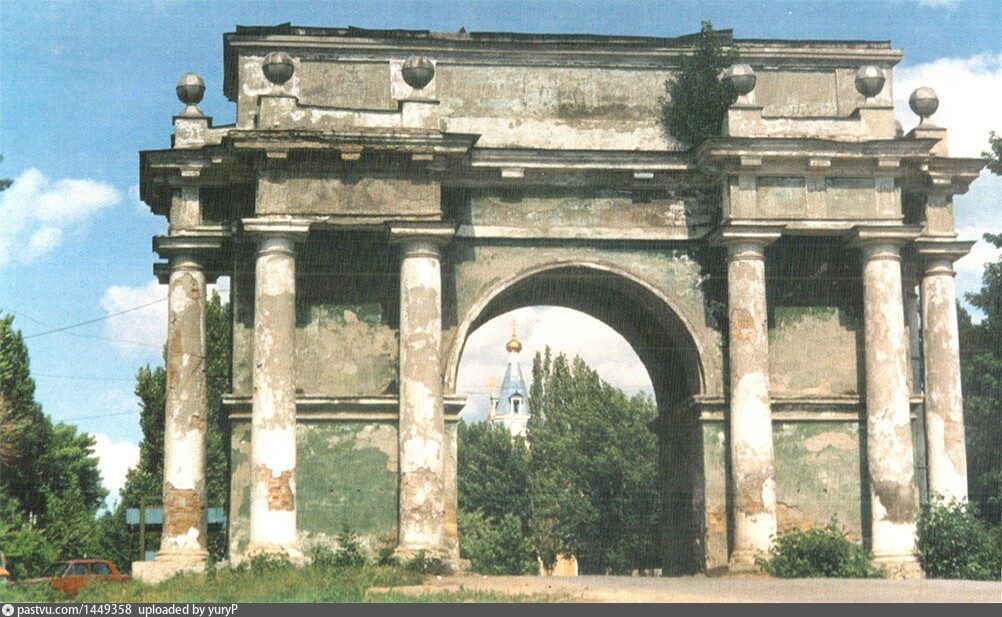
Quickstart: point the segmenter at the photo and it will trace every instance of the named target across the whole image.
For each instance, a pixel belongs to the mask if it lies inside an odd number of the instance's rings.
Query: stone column
[[[893,230],[857,232],[856,244],[862,248],[863,266],[865,397],[867,420],[867,456],[871,502],[871,540],[875,561],[895,578],[922,576],[914,556],[917,492],[915,482],[908,377],[908,346],[904,318],[900,247],[910,236]]]
[[[733,571],[755,569],[755,556],[768,556],[776,529],[776,492],[774,470],[771,407],[769,392],[769,363],[764,250],[767,245],[779,236],[779,232],[733,231],[723,230],[719,235],[728,249],[729,379],[729,441],[733,497],[734,537],[730,566]]]
[[[296,340],[295,247],[292,235],[262,231],[259,237],[255,273],[255,294],[251,460],[250,542],[247,553],[276,553],[297,561],[301,556],[297,542],[296,507],[296,426],[295,349]]]
[[[971,243],[953,243],[945,247],[929,247],[924,249],[918,241],[920,255],[924,253],[921,287],[922,333],[924,364],[926,440],[929,492],[964,501],[968,495],[965,441],[962,400],[958,329],[953,261],[969,251]]]
[[[398,225],[391,228],[391,239],[400,244],[401,258],[400,280],[399,385],[399,458],[400,470],[399,555],[406,558],[421,550],[448,559],[446,524],[445,460],[448,455],[444,424],[442,359],[441,355],[442,323],[440,245],[452,237],[452,227],[416,224],[411,226]]]
[[[167,378],[164,433],[163,522],[161,544],[157,559],[189,563],[192,568],[200,567],[207,559],[205,461],[206,433],[205,324],[205,277],[201,264],[192,257],[185,255],[175,255],[169,260],[168,313],[168,333],[166,359]]]

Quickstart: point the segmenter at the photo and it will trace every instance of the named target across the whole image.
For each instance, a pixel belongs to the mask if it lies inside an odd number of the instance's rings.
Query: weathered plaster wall
[[[865,102],[854,86],[855,69],[845,68],[826,71],[758,70],[756,76],[756,102],[763,107],[763,116],[801,117],[847,117]],[[889,86],[881,92],[875,100],[880,104],[892,104]]]
[[[395,258],[392,252],[378,249],[379,233],[339,233],[315,231],[309,241],[297,247],[296,388],[299,393],[308,396],[359,396],[391,393],[396,392],[398,343],[397,338],[397,303]],[[232,284],[235,305],[233,340],[233,395],[250,396],[252,390],[251,367],[253,351],[253,273],[238,261],[251,258],[249,253],[239,257]]]
[[[729,553],[729,528],[731,524],[728,513],[728,469],[726,465],[726,427],[724,421],[704,420],[702,424],[705,521],[705,535],[704,544],[707,570],[727,566]]]
[[[828,306],[778,306],[771,311],[773,316],[769,337],[770,393],[774,396],[846,396],[858,394],[857,359],[857,325],[843,308]]]
[[[767,299],[769,315],[769,348],[770,392],[773,397],[826,397],[859,396],[861,368],[861,297],[858,267],[853,252],[837,239],[813,237],[781,239],[767,249]]]
[[[422,176],[404,177],[387,177],[355,176],[349,169],[335,175],[323,175],[308,171],[298,171],[262,174],[258,182],[256,201],[256,214],[327,215],[338,217],[364,218],[369,222],[376,223],[401,216],[422,217],[434,216],[440,212],[441,197],[439,184]]]
[[[485,189],[473,189],[449,195],[449,201],[459,212],[460,225],[524,230],[536,237],[561,236],[571,229],[593,235],[603,230],[628,235],[672,232],[669,236],[681,239],[706,235],[714,221],[718,201],[703,193],[692,191],[660,191],[634,195],[628,190],[601,190],[566,188],[535,188],[530,191],[493,191]]]
[[[386,324],[383,318],[381,305],[376,302],[358,305],[324,304],[312,304],[301,308],[302,319],[297,327],[297,352],[296,363],[297,387],[309,395],[344,396],[382,394],[392,390],[397,379],[397,358],[398,352],[397,331]]]
[[[725,216],[735,218],[793,220],[841,220],[846,221],[887,219],[898,221],[903,217],[900,189],[891,177],[866,177],[832,173],[824,176],[807,177],[802,175],[746,176],[733,176],[729,178],[729,186],[725,202]],[[850,174],[851,170],[837,173]]]
[[[860,541],[862,533],[859,423],[855,421],[839,422],[788,421],[773,423],[777,493],[777,523],[780,531],[824,526],[833,516],[853,540]]]
[[[301,419],[297,422],[297,523],[300,545],[305,548],[318,543],[334,544],[338,534],[345,530],[355,533],[371,548],[394,544],[396,540],[397,494],[397,433],[395,420],[341,421]],[[232,424],[231,452],[230,553],[239,558],[248,545],[250,479],[250,420],[235,420]]]

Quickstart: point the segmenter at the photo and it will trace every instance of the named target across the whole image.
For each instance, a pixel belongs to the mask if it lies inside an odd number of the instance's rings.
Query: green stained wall
[[[371,548],[395,544],[397,531],[398,487],[397,431],[395,422],[375,420],[353,421],[301,420],[297,425],[297,523],[303,548],[317,544],[332,544],[339,533],[346,529],[360,536]],[[250,423],[246,420],[238,420],[233,423],[232,454],[233,464],[230,515],[230,550],[232,556],[239,557],[247,548],[249,532],[250,464]]]
[[[704,542],[706,562],[706,568],[710,570],[727,565],[729,553],[728,533],[729,525],[727,511],[728,499],[727,495],[726,442],[725,425],[723,421],[702,421],[705,524],[705,535]]]
[[[859,423],[854,421],[844,422],[791,421],[773,423],[775,473],[777,488],[777,523],[780,530],[823,526],[834,516],[853,540],[860,541],[862,534]]]

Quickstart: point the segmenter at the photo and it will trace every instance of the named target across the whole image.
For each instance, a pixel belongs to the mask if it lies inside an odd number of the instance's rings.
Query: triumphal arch
[[[720,135],[689,151],[660,128],[663,86],[696,39],[281,27],[239,27],[224,37],[224,94],[236,104],[236,124],[216,127],[197,107],[206,86],[196,74],[182,76],[171,148],[141,152],[141,196],[155,213],[169,218],[169,233],[154,238],[157,275],[169,285],[163,539],[157,561],[137,565],[137,575],[152,578],[201,565],[206,556],[204,315],[206,282],[230,276],[233,302],[232,379],[224,404],[231,425],[230,559],[274,551],[297,559],[348,528],[371,546],[457,558],[456,426],[464,400],[455,390],[457,368],[467,336],[483,322],[514,308],[543,304],[578,308],[604,321],[628,339],[648,370],[656,393],[663,493],[662,540],[664,573],[751,568],[778,529],[824,524],[833,516],[894,575],[915,575],[914,530],[920,496],[935,492],[964,498],[966,479],[953,262],[971,248],[955,234],[951,201],[977,177],[982,161],[948,157],[946,130],[933,124],[937,95],[922,87],[910,99],[922,122],[895,123],[891,72],[903,54],[885,42],[739,40],[717,33],[741,60],[721,75],[740,95],[726,114]]]

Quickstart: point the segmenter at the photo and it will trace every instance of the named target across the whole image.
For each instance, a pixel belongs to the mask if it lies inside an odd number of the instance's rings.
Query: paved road
[[[556,594],[566,601],[601,602],[960,602],[979,602],[1002,603],[1002,582],[923,580],[781,579],[756,576],[641,578],[606,576],[558,577],[485,577],[474,575],[462,575],[427,583],[423,589],[449,589],[486,590],[518,594]]]

